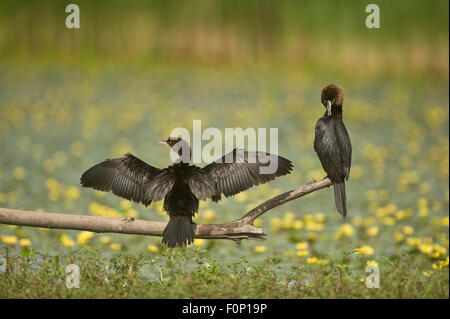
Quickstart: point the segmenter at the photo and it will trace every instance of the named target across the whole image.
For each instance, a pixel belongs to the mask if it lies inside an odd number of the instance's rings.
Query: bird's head
[[[342,106],[344,98],[344,93],[341,87],[335,84],[330,84],[323,88],[321,95],[321,103],[326,107],[327,111],[327,115],[330,116],[333,114],[342,113]]]
[[[191,154],[189,143],[184,140],[179,136],[180,137],[170,137],[166,139],[168,140],[161,140],[158,142],[164,145],[165,145],[171,149],[175,154],[179,154],[177,155],[180,157],[173,161],[175,162],[173,163],[188,163],[190,162]]]

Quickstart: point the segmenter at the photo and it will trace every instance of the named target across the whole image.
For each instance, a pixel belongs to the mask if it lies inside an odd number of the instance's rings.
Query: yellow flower
[[[353,224],[356,226],[360,226],[362,223],[362,218],[360,217],[354,217],[352,220]]]
[[[401,233],[396,232],[394,235],[394,239],[396,242],[400,242],[403,241],[404,237],[405,236]]]
[[[17,242],[17,237],[13,235],[11,236],[1,236],[2,241],[6,244],[10,244],[10,245],[18,243]]]
[[[86,245],[90,239],[94,236],[94,233],[92,232],[87,231],[83,231],[79,233],[77,237],[77,242],[82,245]]]
[[[378,263],[374,260],[367,260],[367,266],[378,266]]]
[[[305,229],[308,230],[320,232],[321,231],[324,229],[324,225],[320,223],[317,223],[313,221],[307,221],[306,224]]]
[[[261,227],[263,223],[262,219],[260,218],[256,218],[253,223],[254,226],[257,227]]]
[[[155,203],[154,207],[157,213],[164,216],[165,214],[163,208],[163,201],[159,201]]]
[[[294,214],[291,212],[286,212],[284,215],[283,223],[283,227],[287,229],[291,228],[293,224],[295,218],[295,214]]]
[[[319,223],[323,223],[325,220],[325,215],[322,213],[317,213],[315,216],[315,221]]]
[[[60,188],[60,185],[58,181],[53,178],[48,178],[45,183],[46,187],[50,190],[56,190]]]
[[[31,244],[31,240],[27,238],[23,238],[19,240],[19,244],[24,247],[30,246]]]
[[[297,251],[296,254],[298,257],[304,257],[308,255],[310,253],[306,250],[299,250],[301,251]]]
[[[242,193],[238,193],[235,197],[234,195],[234,199],[238,202],[242,202],[246,201],[248,196],[246,192],[240,192]]]
[[[433,245],[433,250],[440,255],[443,255],[447,253],[447,249],[446,248],[436,244]]]
[[[314,170],[309,172],[307,176],[307,179],[310,180],[317,180],[315,181],[321,180],[324,176],[328,175],[322,170],[324,169],[317,169],[319,170]]]
[[[345,224],[341,226],[341,229],[340,229],[343,235],[349,237],[353,235],[354,233],[354,229],[352,225],[350,224]]]
[[[296,244],[296,248],[299,250],[307,250],[308,248],[308,243],[306,242],[300,242]]]
[[[209,209],[208,209],[206,210],[205,210],[203,214],[205,219],[209,221],[210,220],[214,219],[215,218],[215,214],[213,210]]]
[[[154,245],[149,244],[147,247],[148,251],[152,252],[153,253],[158,253],[160,251],[158,247]]]
[[[430,254],[431,253],[433,249],[432,245],[425,244],[421,244],[420,246],[419,244],[419,249],[422,253],[426,254]]]
[[[364,219],[363,225],[366,227],[368,227],[372,225],[372,223],[373,225],[375,221],[373,217],[368,217]]]
[[[108,217],[117,218],[121,217],[120,213],[114,209],[109,207],[108,206],[99,204],[95,202],[91,202],[89,205],[89,210],[90,210],[92,214],[97,215]]]
[[[432,272],[428,271],[424,271],[426,270],[422,271],[422,274],[426,277],[428,277],[432,275]]]
[[[24,168],[19,166],[20,167],[16,167],[13,171],[13,177],[17,180],[23,180],[25,177],[25,172]]]
[[[324,265],[328,264],[329,261],[326,259],[319,259],[317,263],[320,265]]]
[[[119,250],[121,249],[121,245],[117,243],[111,243],[110,246],[111,249],[115,250]]]
[[[429,208],[425,206],[423,207],[419,207],[419,216],[422,217],[427,217],[429,214]]]
[[[72,247],[74,245],[74,241],[68,236],[64,234],[65,235],[61,235],[60,240],[60,241],[64,246],[68,247]]]
[[[403,233],[406,235],[412,235],[414,232],[414,228],[410,226],[404,226],[403,229]]]
[[[334,238],[338,239],[342,237],[343,236],[349,237],[353,235],[355,231],[354,230],[353,226],[350,224],[346,223],[341,226],[337,233],[334,234]]]
[[[281,219],[276,217],[277,218],[272,218],[270,221],[272,228],[271,226],[271,231],[275,233],[276,232],[277,232],[280,227],[282,222],[281,223]]]
[[[449,227],[449,216],[447,216],[443,218],[442,221],[442,225],[448,227]]]
[[[440,268],[438,269],[442,269],[449,266],[449,256],[447,256],[445,260],[439,261],[438,267]]]
[[[314,257],[310,257],[312,258],[307,258],[307,263],[310,264],[316,264],[318,262],[318,258]]]
[[[371,227],[367,229],[367,234],[372,237],[376,236],[378,233],[379,232],[378,227],[374,226]]]
[[[383,219],[383,223],[387,226],[393,226],[395,223],[396,222],[394,218],[390,217],[386,217]]]
[[[428,200],[422,197],[418,199],[417,204],[419,208],[419,215],[420,217],[424,217],[428,216],[429,213]]]
[[[204,241],[203,239],[197,238],[193,240],[195,241],[194,242],[193,244],[198,247],[202,245]]]
[[[122,200],[120,203],[120,207],[124,210],[128,210],[132,208],[132,203],[130,201],[126,200]]]
[[[299,230],[303,228],[303,221],[301,220],[295,220],[292,226],[292,228],[297,229],[295,230]]]
[[[362,247],[356,249],[355,252],[357,254],[372,255],[374,253],[374,249],[371,247],[367,245],[363,245]]]
[[[80,194],[78,187],[73,186],[69,186],[71,187],[68,187],[65,193],[66,197],[70,199],[75,199],[79,198]]]
[[[135,209],[128,209],[125,214],[126,214],[127,217],[132,217],[137,218],[139,214],[138,213]]]
[[[412,237],[408,237],[406,243],[410,246],[415,247],[419,246],[420,242],[421,241],[417,238]]]
[[[267,246],[263,246],[263,245],[261,246],[256,246],[254,247],[254,251],[258,253],[262,253],[265,252],[267,248],[265,247]]]
[[[395,213],[395,218],[398,220],[402,220],[407,217],[407,214],[405,210],[400,210]]]
[[[105,245],[109,244],[111,242],[111,238],[108,236],[102,236],[100,239],[101,243]]]

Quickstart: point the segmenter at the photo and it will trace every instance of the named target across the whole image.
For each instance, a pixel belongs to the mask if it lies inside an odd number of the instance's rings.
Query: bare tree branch
[[[143,220],[137,220],[133,218],[112,218],[100,216],[93,216],[39,212],[0,208],[0,223],[13,225],[37,227],[61,229],[82,230],[100,233],[114,233],[133,234],[155,236],[161,236],[166,225],[166,222],[159,222]],[[249,211],[246,215],[238,219],[225,224],[197,224],[195,234],[195,238],[216,239],[230,239],[238,242],[243,239],[265,239],[266,236],[262,228],[258,228],[253,225],[254,220],[269,210],[290,201],[331,185],[333,184],[327,177],[319,181],[314,181],[308,184],[302,186],[297,189],[283,193],[265,202]]]

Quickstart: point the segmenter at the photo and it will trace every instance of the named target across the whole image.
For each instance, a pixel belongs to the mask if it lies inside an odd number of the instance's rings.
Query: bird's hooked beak
[[[330,116],[332,115],[331,108],[332,103],[331,102],[330,100],[326,100],[324,103],[327,110],[327,115]]]
[[[168,142],[163,140],[159,140],[159,143],[166,146],[170,148],[170,146]]]

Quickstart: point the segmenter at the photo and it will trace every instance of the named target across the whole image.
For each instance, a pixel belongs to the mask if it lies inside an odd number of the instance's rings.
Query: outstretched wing
[[[158,201],[164,197],[173,185],[173,180],[166,170],[162,170],[149,165],[133,155],[129,153],[122,157],[115,159],[109,159],[90,168],[81,177],[81,186],[88,187],[102,191],[111,191],[116,195],[129,200],[143,204],[147,206],[151,204],[152,200]]]
[[[293,166],[290,161],[280,156],[262,152],[251,152],[238,149],[232,151],[218,160],[208,165],[201,169],[198,168],[190,177],[188,181],[191,190],[199,199],[210,198],[217,203],[221,198],[221,193],[227,197],[232,196],[248,189],[256,185],[268,182],[276,178],[290,173]]]

